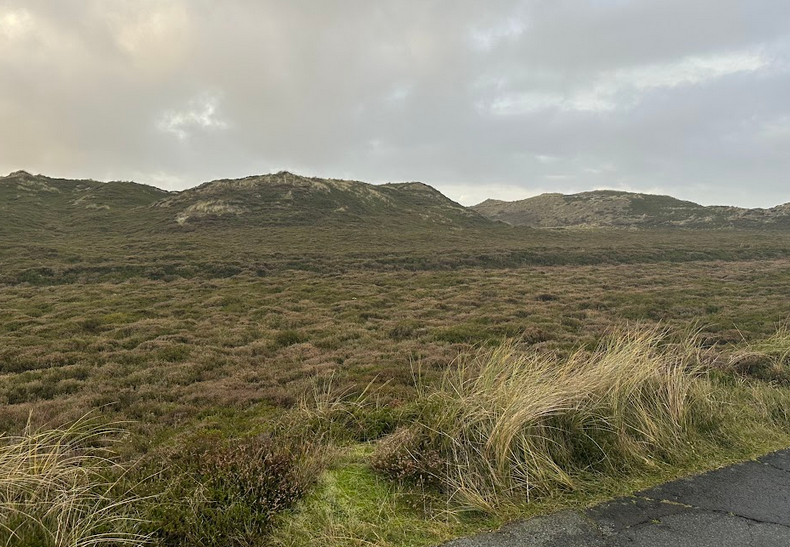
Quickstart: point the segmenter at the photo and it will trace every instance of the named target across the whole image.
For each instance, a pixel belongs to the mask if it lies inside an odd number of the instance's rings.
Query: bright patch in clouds
[[[735,53],[735,54],[706,57],[688,57],[677,63],[649,66],[631,70],[617,71],[611,81],[614,86],[626,86],[631,85],[636,89],[670,88],[682,85],[688,85],[700,83],[724,76],[745,72],[752,72],[769,66],[769,61],[759,54],[749,53]]]
[[[175,33],[180,33],[185,25],[187,17],[183,7],[174,5],[164,8],[147,12],[136,18],[122,20],[118,25],[117,40],[121,48],[131,54],[136,54],[142,50],[150,48],[152,43],[159,44],[170,42],[169,38]]]
[[[124,53],[139,73],[148,75],[167,74],[185,60],[193,43],[193,29],[188,4],[185,0],[136,0],[132,2],[108,2],[97,10],[107,26],[118,50]]]
[[[494,115],[515,115],[532,113],[550,109],[593,113],[614,111],[620,108],[630,108],[639,103],[642,94],[657,89],[671,89],[683,86],[700,84],[733,74],[754,72],[769,66],[768,60],[756,53],[737,53],[705,57],[691,56],[674,63],[656,64],[633,68],[621,69],[602,73],[589,87],[567,93],[536,92],[531,91],[509,94],[495,99],[487,110]]]
[[[32,16],[25,10],[12,10],[4,13],[0,11],[0,38],[5,38],[13,40],[22,37],[32,30],[34,24]]]
[[[157,127],[162,131],[173,134],[180,140],[184,140],[197,130],[214,130],[227,128],[227,122],[218,117],[217,110],[219,99],[214,95],[203,95],[191,101],[186,108],[179,110],[170,110],[164,113],[158,122]]]
[[[540,163],[543,164],[551,164],[562,160],[559,156],[548,155],[542,154],[538,154],[533,157]]]

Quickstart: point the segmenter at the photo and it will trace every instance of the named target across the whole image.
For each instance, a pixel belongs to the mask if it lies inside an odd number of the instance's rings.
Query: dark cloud
[[[116,0],[0,0],[0,172],[24,169],[55,175],[138,180],[169,188],[183,188],[214,178],[289,169],[304,173],[375,181],[424,180],[467,204],[489,197],[516,199],[544,191],[577,191],[600,187],[664,192],[701,202],[767,206],[790,200],[786,179],[790,159],[790,3],[779,0],[532,0],[403,0],[318,2],[314,0]]]

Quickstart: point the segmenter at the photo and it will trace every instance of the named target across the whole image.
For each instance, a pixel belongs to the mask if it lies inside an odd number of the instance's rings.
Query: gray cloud
[[[175,190],[211,179],[288,169],[303,173],[374,181],[423,180],[468,205],[489,197],[518,199],[544,191],[577,191],[603,187],[668,193],[700,202],[764,206],[790,201],[787,176],[790,167],[790,3],[780,0],[491,0],[345,0],[334,2],[307,0],[58,0],[0,0],[0,172],[23,169],[61,176],[138,180]]]

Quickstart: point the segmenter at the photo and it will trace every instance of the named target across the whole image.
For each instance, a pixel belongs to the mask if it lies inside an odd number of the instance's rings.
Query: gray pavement
[[[446,543],[444,547],[680,547],[743,547],[790,547],[790,448],[751,461],[668,483],[594,507],[584,512],[567,511],[510,524],[497,531]]]

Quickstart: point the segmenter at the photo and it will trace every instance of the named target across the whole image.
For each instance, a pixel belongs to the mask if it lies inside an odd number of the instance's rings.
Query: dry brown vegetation
[[[678,335],[695,331],[701,366],[752,389],[783,384],[790,380],[786,331],[775,330],[789,319],[782,295],[790,292],[790,246],[786,235],[761,232],[591,232],[511,230],[507,227],[427,229],[404,226],[334,227],[228,227],[220,217],[173,233],[125,235],[125,222],[109,223],[106,238],[85,227],[85,238],[64,229],[53,214],[51,229],[0,242],[0,317],[0,432],[22,433],[32,412],[32,428],[69,423],[95,408],[105,420],[129,420],[130,434],[116,447],[124,460],[136,462],[130,482],[144,484],[137,496],[158,501],[140,507],[145,533],[164,546],[246,545],[268,535],[277,524],[293,533],[275,538],[282,545],[312,544],[325,524],[336,544],[372,544],[424,543],[456,533],[451,525],[437,535],[423,534],[429,505],[461,501],[445,469],[453,454],[432,446],[433,460],[405,459],[411,442],[428,442],[413,425],[430,420],[420,396],[444,385],[460,355],[490,350],[508,339],[519,352],[534,352],[552,364],[584,364],[570,358],[574,351],[593,352],[613,328],[631,323],[667,329]],[[754,422],[771,414],[781,423],[783,394],[760,393],[761,410],[752,412]],[[378,476],[370,466],[372,449],[365,442],[392,448],[395,465],[383,465]],[[501,491],[513,488],[482,482],[479,509],[497,506]],[[533,492],[570,489],[567,480],[546,479]],[[401,539],[381,540],[383,528],[403,532]],[[355,499],[366,500],[367,507],[350,506]],[[404,509],[400,495],[415,502]]]
[[[660,322],[681,329],[697,324],[704,343],[725,350],[745,341],[760,340],[786,319],[786,305],[776,295],[790,292],[790,261],[763,261],[544,267],[521,269],[354,273],[333,276],[296,271],[264,278],[239,276],[226,279],[157,281],[134,279],[121,283],[75,284],[45,287],[9,286],[0,291],[0,400],[3,404],[0,423],[6,430],[18,430],[34,407],[39,420],[75,418],[92,408],[108,405],[107,410],[150,426],[176,425],[213,407],[245,408],[258,403],[280,407],[291,407],[304,392],[331,375],[338,389],[387,383],[382,394],[394,403],[410,400],[413,392],[412,363],[419,362],[428,375],[445,366],[464,348],[514,338],[539,348],[564,351],[578,345],[595,346],[608,328],[625,321]]]

